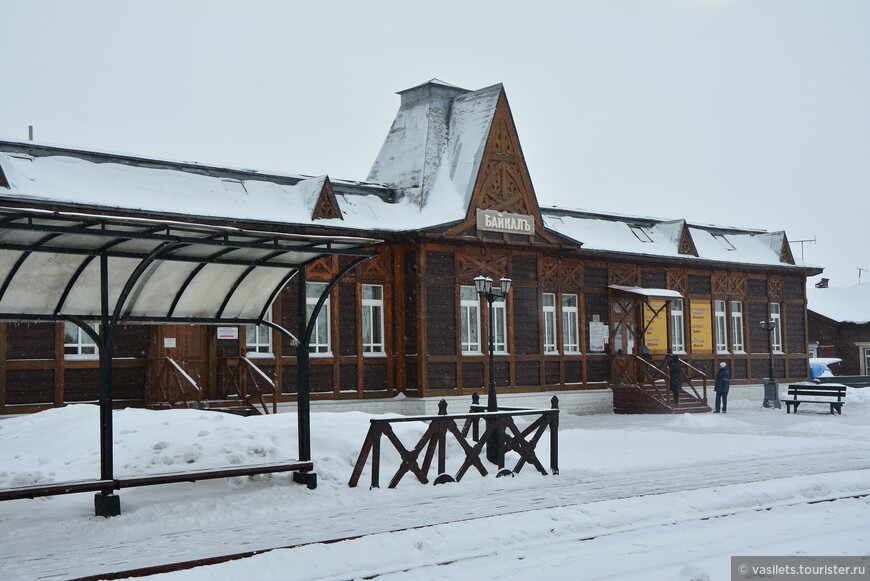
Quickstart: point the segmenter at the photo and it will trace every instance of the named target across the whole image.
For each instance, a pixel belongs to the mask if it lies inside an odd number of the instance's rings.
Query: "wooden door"
[[[161,325],[153,327],[152,336],[152,355],[157,371],[165,364],[167,358],[172,360],[191,377],[204,394],[208,394],[209,366],[208,331],[210,327],[203,325],[194,325],[180,324],[178,325]],[[156,382],[159,373],[152,373],[150,383]],[[156,385],[151,384],[152,394]]]

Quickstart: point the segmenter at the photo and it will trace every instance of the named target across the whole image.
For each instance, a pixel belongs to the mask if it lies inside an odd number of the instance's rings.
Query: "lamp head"
[[[503,296],[507,296],[509,294],[512,283],[512,280],[508,278],[500,278],[500,286]]]
[[[487,294],[491,292],[493,279],[480,275],[474,279],[475,287],[478,294]]]

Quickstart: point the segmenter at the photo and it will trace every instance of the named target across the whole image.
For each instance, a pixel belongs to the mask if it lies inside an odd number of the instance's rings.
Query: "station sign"
[[[518,234],[530,236],[535,234],[535,224],[534,217],[530,215],[513,214],[494,210],[484,210],[478,209],[476,214],[477,220],[477,229],[479,230]]]

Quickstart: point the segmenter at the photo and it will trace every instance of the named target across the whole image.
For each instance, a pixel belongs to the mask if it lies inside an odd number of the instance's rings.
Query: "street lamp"
[[[489,307],[488,311],[489,323],[489,383],[487,403],[487,412],[494,412],[498,411],[494,370],[494,312],[493,303],[498,300],[504,301],[509,293],[512,283],[511,279],[507,278],[500,279],[498,288],[493,288],[493,282],[491,278],[480,275],[474,279],[475,287],[478,294],[487,301]],[[487,443],[487,459],[492,462],[497,462],[499,457],[499,448],[500,438],[498,433],[493,433]]]
[[[760,321],[760,325],[763,330],[767,332],[767,337],[769,357],[769,374],[768,381],[765,382],[764,387],[765,394],[764,395],[763,407],[770,407],[770,400],[773,400],[775,409],[780,409],[781,405],[779,396],[778,383],[775,377],[772,343],[772,334],[775,329],[777,324],[775,320]]]

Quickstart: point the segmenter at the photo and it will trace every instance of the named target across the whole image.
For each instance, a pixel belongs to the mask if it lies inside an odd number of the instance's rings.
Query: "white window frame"
[[[363,356],[370,356],[385,355],[384,322],[384,286],[364,284],[361,288],[362,340]],[[369,293],[372,297],[366,297]]]
[[[861,343],[857,343],[857,347],[859,348],[859,361],[861,368],[861,375],[870,375],[870,343],[863,342]]]
[[[745,354],[745,341],[743,317],[743,306],[741,301],[731,301],[731,319],[732,341],[732,348],[734,353]]]
[[[671,323],[671,348],[674,353],[685,354],[685,347],[684,304],[682,299],[671,299],[670,304],[669,315]]]
[[[558,354],[557,334],[556,323],[556,293],[543,293],[542,298],[542,303],[544,330],[544,354]]]
[[[318,321],[314,328],[309,344],[309,353],[314,356],[324,357],[328,357],[332,355],[331,344],[331,328],[330,305],[330,298],[328,295],[318,316]],[[306,326],[322,293],[325,289],[328,283],[311,282],[306,282]]]
[[[779,303],[770,303],[770,320],[774,322],[774,326],[771,341],[771,348],[774,353],[783,353],[782,334],[782,329],[781,306]]]
[[[245,328],[245,349],[247,357],[273,357],[273,341],[272,328],[266,325],[259,325],[247,324]],[[271,322],[272,320],[271,308],[267,313],[265,320]]]
[[[728,320],[725,300],[714,300],[715,333],[716,347],[717,354],[728,354]]]
[[[508,354],[507,337],[507,324],[506,305],[505,300],[498,300],[492,303],[493,320],[494,324],[493,335],[493,353],[496,355],[504,355]]]
[[[579,327],[579,298],[577,294],[567,293],[569,294],[562,294],[561,306],[562,310],[562,328],[563,350],[565,354],[576,354],[581,352],[580,346]],[[573,305],[568,303],[573,299]]]
[[[463,355],[481,355],[480,302],[480,298],[474,286],[460,286],[460,309],[461,351]]]
[[[64,322],[64,359],[69,360],[95,360],[99,358],[99,349],[95,341],[76,324],[68,321]],[[93,330],[99,333],[99,323],[87,323]],[[67,334],[73,335],[73,341],[67,341]]]

